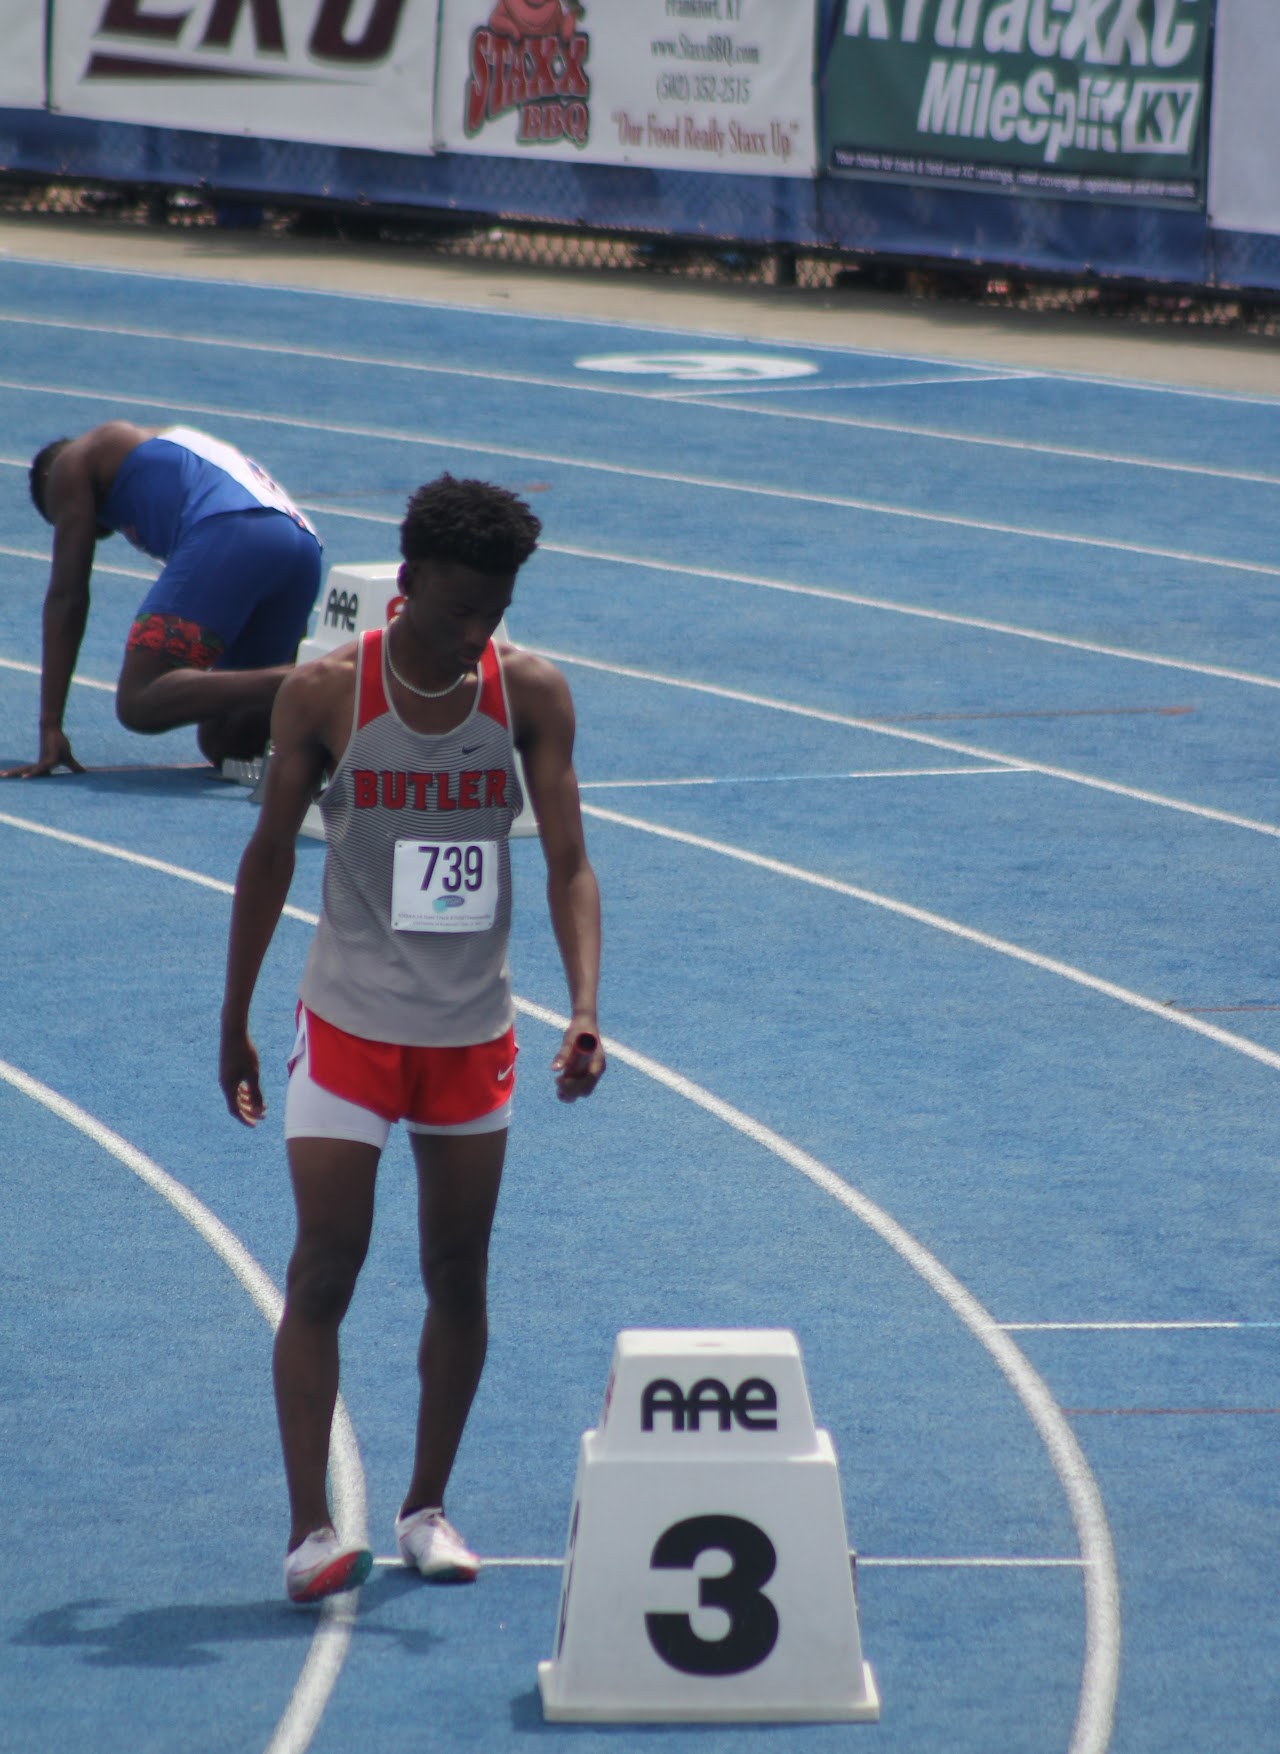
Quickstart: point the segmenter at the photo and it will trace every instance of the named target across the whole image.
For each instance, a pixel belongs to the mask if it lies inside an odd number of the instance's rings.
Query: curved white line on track
[[[758,575],[696,566],[561,543],[539,543],[540,552],[743,585],[973,629],[1147,665],[1275,689],[1280,687],[1280,678],[1234,668],[1144,652],[994,620]],[[307,500],[302,509],[324,516],[398,527],[399,518],[324,501]]]
[[[567,544],[546,542],[538,545],[543,553],[743,585],[978,630],[1155,667],[1280,690],[1280,678],[1234,668],[1144,652],[1009,623],[823,587],[724,569],[707,568]],[[303,509],[324,516],[398,527],[399,518],[324,501],[306,500]]]
[[[651,468],[494,442],[477,442],[410,429],[325,421],[211,404],[183,403],[130,391],[106,392],[67,389],[57,385],[0,380],[0,388],[112,404],[124,404],[254,425],[414,446],[421,448],[567,468],[624,479],[850,511],[994,535],[1052,543],[1280,578],[1280,565],[1210,555],[1070,531],[1058,531],[872,500]],[[312,501],[303,501],[303,510],[315,509]]]
[[[1056,976],[1174,1026],[1182,1028],[1278,1071],[1280,1055],[1256,1042],[1081,969],[909,903],[744,849],[584,802],[583,815],[713,853],[753,867],[873,906]],[[0,824],[171,876],[231,897],[235,884],[153,857],[0,811]],[[315,927],[319,923],[317,914],[286,903],[281,916]]]
[[[1107,466],[1141,468],[1270,486],[1280,484],[1280,475],[1048,444],[883,419],[761,407],[744,407],[731,397],[900,389],[934,385],[964,387],[974,383],[1040,380],[1046,374],[1013,366],[991,370],[970,362],[948,361],[948,376],[748,386],[738,390],[674,390],[588,382],[577,376],[561,377],[301,346],[291,341],[289,355],[332,364],[600,396],[664,403],[689,403],[735,414],[834,425],[904,437],[1030,453]],[[277,355],[278,344],[113,324],[96,324],[2,312],[1,323],[157,342],[162,344]],[[762,339],[753,344],[762,349],[786,346],[793,352],[828,352],[820,346]]]
[[[758,588],[973,629],[1147,665],[1280,690],[1280,678],[1242,670],[1144,652],[989,619],[764,576],[625,555],[563,544],[539,543],[539,550],[545,553]]]
[[[1105,1508],[1085,1458],[1052,1394],[1018,1347],[965,1286],[895,1220],[815,1158],[749,1116],[679,1074],[607,1037],[608,1054],[697,1106],[778,1157],[840,1203],[885,1242],[922,1277],[990,1355],[1020,1400],[1045,1446],[1064,1489],[1080,1543],[1085,1589],[1085,1650],[1077,1712],[1068,1754],[1104,1754],[1109,1747],[1119,1675],[1120,1633],[1119,1583]],[[586,805],[583,814],[687,844],[868,903],[1050,972],[1280,1070],[1280,1056],[1247,1040],[1075,968],[910,905],[717,842]],[[230,896],[234,885],[173,864],[0,812],[0,823],[177,877]],[[557,1030],[567,1027],[567,1017],[530,1001],[517,999],[517,1010]],[[304,923],[317,924],[314,913],[286,905],[284,915]],[[285,1754],[285,1746],[274,1741],[267,1754]]]
[[[582,814],[710,853],[873,906],[1056,976],[1228,1048],[1271,1068],[1280,1071],[1280,1054],[1254,1042],[1067,963],[1039,953],[925,909],[867,889],[725,843],[597,806],[583,803]]]
[[[324,288],[282,280],[236,281],[210,273],[181,273],[174,270],[101,265],[44,256],[9,255],[6,262],[93,276],[213,287],[223,292],[264,290],[302,300],[335,301],[478,316],[530,326],[593,328],[615,333],[620,325],[637,334],[689,337],[689,326],[648,321],[619,324],[616,318],[584,314],[508,309],[361,290]],[[1189,384],[1182,384],[1036,366],[1018,366],[983,357],[892,351],[885,348],[843,345],[771,335],[760,339],[759,345],[798,347],[840,360],[869,358],[894,364],[909,363],[966,371],[977,369],[999,374],[1094,386],[1118,392],[1134,392],[1273,408],[1277,407],[1277,396]],[[696,331],[701,337],[742,346],[741,331],[707,329]],[[4,320],[30,320],[27,313],[3,313]]]
[[[158,564],[149,570],[104,562],[96,558],[93,570],[95,578],[100,574],[151,583],[157,578],[159,570]],[[36,561],[47,567],[51,562],[51,551],[29,549],[0,543],[0,555],[12,558]]]
[[[692,403],[721,408],[728,412],[773,415],[773,408],[745,408],[727,399],[757,395],[829,395],[842,392],[860,393],[870,391],[936,386],[961,387],[976,383],[1001,382],[1034,378],[1036,373],[1016,369],[981,372],[962,367],[943,375],[890,377],[879,379],[795,379],[779,382],[760,380],[734,388],[674,389],[657,392],[664,401]],[[790,347],[794,353],[813,351],[800,345]],[[793,418],[805,419],[804,411],[798,411]]]
[[[1280,678],[1230,667],[1148,653],[994,620],[758,575],[696,566],[561,543],[539,543],[540,552],[771,590],[988,632],[1131,662],[1270,688],[1280,688]],[[309,498],[302,508],[321,516],[398,527],[398,517]]]
[[[90,1139],[164,1199],[185,1220],[234,1275],[270,1326],[277,1327],[283,1307],[283,1295],[238,1238],[187,1188],[129,1142],[74,1103],[6,1061],[0,1060],[0,1078]],[[268,1744],[266,1754],[302,1754],[311,1741],[345,1659],[356,1616],[357,1591],[327,1600],[293,1692]],[[362,1543],[367,1541],[366,1491],[357,1440],[345,1405],[340,1396],[335,1411],[330,1470],[335,1510],[344,1530]]]
[[[809,383],[777,386],[754,386],[737,391],[710,391],[686,393],[668,399],[685,401],[697,396],[701,405],[736,413],[754,413],[761,417],[859,429],[933,441],[1013,451],[1115,467],[1126,467],[1200,476],[1266,486],[1280,486],[1280,476],[1256,471],[1237,470],[1118,453],[943,429],[920,424],[857,416],[770,407],[745,409],[727,397],[780,393],[802,394],[810,389],[895,389],[900,385],[890,380],[883,383],[830,386]],[[958,374],[952,379],[929,380],[962,387],[984,379]],[[1024,378],[1037,374],[1000,373],[994,381]]]
[[[42,665],[4,658],[0,658],[0,669],[27,675],[38,679],[42,674]],[[116,684],[81,676],[77,674],[70,679],[76,685],[114,694],[116,690]]]
[[[872,719],[849,715],[709,683],[692,681],[630,666],[586,658],[540,646],[528,647],[557,663],[687,691],[905,741],[996,763],[1013,770],[1030,772],[1280,839],[1280,826],[1103,779],[1072,770],[1004,754],[979,745],[953,740]]]
[[[1013,621],[992,621],[986,616],[964,616],[948,609],[928,609],[919,603],[896,603],[886,596],[864,596],[854,591],[837,591],[821,584],[798,584],[790,579],[772,579],[756,572],[731,572],[725,567],[691,567],[638,554],[618,554],[608,549],[585,549],[569,542],[539,542],[540,554],[564,554],[568,560],[594,560],[615,567],[642,567],[647,572],[668,572],[692,579],[713,579],[721,584],[744,584],[760,591],[783,591],[790,596],[816,596],[829,603],[845,603],[854,609],[877,609],[893,616],[911,616],[920,621],[935,621],[959,628],[975,628],[982,633],[999,633],[1016,640],[1033,640],[1043,645],[1062,645],[1069,651],[1088,652],[1097,658],[1119,658],[1127,663],[1144,663],[1160,670],[1184,670],[1190,675],[1211,675],[1224,682],[1247,682],[1256,688],[1280,688],[1280,677],[1187,658],[1168,658],[1159,652],[1138,652],[1125,645],[1107,645],[1099,640],[1079,640],[1068,633],[1045,633],[1042,628],[1023,628]],[[401,520],[384,512],[369,512],[318,500],[307,500],[303,509],[328,517],[349,517],[353,523],[399,525]],[[574,663],[588,663],[584,657]]]
[[[1118,1681],[1121,1634],[1118,1573],[1105,1508],[1087,1462],[1064,1415],[1038,1373],[983,1306],[928,1250],[884,1211],[815,1158],[761,1123],[665,1066],[605,1036],[606,1053],[698,1107],[773,1154],[833,1198],[889,1246],[925,1281],[996,1363],[1031,1420],[1050,1457],[1065,1494],[1080,1545],[1085,1593],[1085,1650],[1077,1712],[1068,1754],[1104,1754],[1110,1740]],[[518,999],[518,1009],[555,1030],[566,1029],[570,1019],[539,1005]]]
[[[606,1051],[764,1147],[827,1192],[897,1252],[931,1287],[988,1352],[1020,1400],[1047,1449],[1067,1498],[1081,1549],[1085,1587],[1085,1651],[1077,1713],[1068,1754],[1106,1754],[1110,1741],[1119,1671],[1120,1635],[1119,1589],[1114,1552],[1102,1500],[1085,1459],[1053,1397],[1021,1351],[966,1288],[899,1224],[820,1162],[769,1129],[686,1078],[608,1038]],[[0,823],[45,835],[232,895],[235,886],[181,867],[0,813]],[[562,1032],[569,1019],[531,1001],[516,999],[517,1010]],[[318,1655],[313,1698],[323,1681],[331,1688],[336,1675],[332,1650]],[[294,1754],[307,1746],[305,1740],[285,1744],[276,1736],[266,1754]],[[315,925],[316,915],[287,905],[285,915]],[[340,1662],[350,1627],[334,1629],[342,1639]],[[933,918],[908,910],[929,924]],[[1214,1030],[1215,1040],[1227,1034]]]

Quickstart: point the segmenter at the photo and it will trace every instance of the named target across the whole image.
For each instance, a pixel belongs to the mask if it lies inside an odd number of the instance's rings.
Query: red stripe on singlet
[[[362,633],[359,650],[358,675],[358,696],[356,729],[362,728],[376,718],[390,711],[382,681],[382,647],[383,629],[373,629]]]

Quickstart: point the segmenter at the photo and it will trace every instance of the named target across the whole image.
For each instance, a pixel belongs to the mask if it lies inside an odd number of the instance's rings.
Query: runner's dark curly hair
[[[32,501],[41,516],[48,520],[44,495],[49,474],[56,458],[71,441],[66,436],[47,443],[34,457],[29,469],[29,488]]]
[[[473,478],[460,480],[446,473],[413,492],[400,531],[400,550],[405,561],[436,560],[454,562],[486,574],[514,573],[534,551],[542,525],[527,504],[510,491]]]

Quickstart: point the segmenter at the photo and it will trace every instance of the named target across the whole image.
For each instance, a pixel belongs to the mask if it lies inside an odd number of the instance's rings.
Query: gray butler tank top
[[[522,805],[503,670],[492,640],[481,657],[473,709],[461,725],[443,735],[423,735],[403,724],[388,700],[383,664],[383,629],[361,636],[352,735],[320,803],[327,843],[321,916],[299,990],[305,1007],[350,1034],[405,1045],[462,1046],[493,1040],[505,1032],[514,1019],[507,955],[511,910],[509,830]],[[493,923],[477,930],[395,929],[391,918],[397,842],[404,842],[398,903],[404,900],[407,863],[415,918],[453,923],[466,916],[466,888],[484,865]]]

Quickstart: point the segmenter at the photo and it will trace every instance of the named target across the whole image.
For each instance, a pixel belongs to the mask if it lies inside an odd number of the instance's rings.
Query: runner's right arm
[[[86,624],[90,602],[90,581],[98,529],[91,455],[84,441],[74,441],[55,459],[46,492],[56,498],[51,571],[42,612],[42,657],[39,721],[39,751],[35,762],[7,772],[4,777],[43,777],[64,765],[74,772],[85,771],[73,754],[63,728],[67,698]]]
[[[251,999],[263,961],[286,901],[294,869],[296,837],[331,758],[324,738],[335,687],[335,665],[324,661],[300,667],[284,681],[275,700],[271,728],[272,743],[259,818],[240,861],[231,917],[221,1029],[219,1080],[230,1113],[247,1125],[254,1125],[264,1112],[258,1056],[248,1030]]]

